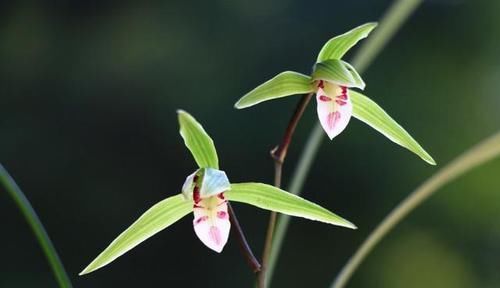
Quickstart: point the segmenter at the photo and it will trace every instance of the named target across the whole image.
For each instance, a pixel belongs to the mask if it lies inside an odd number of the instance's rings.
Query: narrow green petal
[[[393,119],[378,105],[374,101],[359,93],[351,90],[349,94],[351,99],[353,107],[353,116],[367,124],[384,135],[392,141],[406,148],[416,154],[429,164],[436,165],[436,163],[432,157],[414,140],[410,134]]]
[[[314,88],[310,77],[293,71],[286,71],[279,74],[273,78],[262,84],[245,95],[235,103],[235,108],[240,109],[246,108],[268,100],[299,94],[303,94],[313,92]]]
[[[364,82],[353,66],[344,61],[336,59],[330,59],[315,65],[314,71],[311,78],[315,81],[318,80],[325,80],[342,86],[358,88],[363,89],[366,87]]]
[[[367,23],[357,27],[341,35],[335,37],[329,40],[322,48],[317,58],[317,62],[322,62],[329,59],[341,59],[345,54],[348,51],[359,41],[367,37],[370,33],[377,25],[377,23]]]
[[[82,275],[90,273],[108,264],[158,232],[166,228],[180,219],[192,211],[193,203],[184,199],[183,195],[179,194],[168,198],[158,203],[145,212],[144,214],[122,233],[94,260],[78,275]]]
[[[180,133],[185,142],[185,146],[189,149],[199,167],[202,168],[211,168],[218,169],[218,158],[214,143],[210,136],[206,132],[200,123],[197,122],[195,118],[188,113],[182,110],[178,110],[178,117],[180,128]]]
[[[224,194],[228,200],[249,204],[260,208],[285,214],[322,222],[334,225],[355,229],[357,227],[350,222],[338,216],[326,209],[314,203],[270,185],[259,183],[240,183],[236,184],[231,184],[231,190]]]

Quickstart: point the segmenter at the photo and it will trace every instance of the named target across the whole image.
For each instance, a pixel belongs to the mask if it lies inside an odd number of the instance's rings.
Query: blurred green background
[[[216,142],[222,165],[232,181],[272,181],[274,167],[267,153],[279,140],[298,98],[289,98],[237,112],[231,105],[246,92],[284,69],[308,73],[320,48],[329,38],[366,22],[378,20],[392,1],[180,1],[67,1],[1,1],[0,11],[0,162],[4,164],[33,203],[59,252],[76,287],[252,287],[253,276],[242,259],[236,243],[230,240],[221,256],[207,249],[195,238],[189,216],[144,243],[104,269],[84,277],[76,276],[106,245],[146,209],[159,200],[179,192],[182,182],[196,168],[178,133],[175,109],[186,109],[201,121]],[[442,166],[466,148],[500,128],[500,1],[428,0],[418,10],[365,73],[366,92],[406,128]],[[360,230],[352,231],[298,219],[292,222],[273,287],[326,287],[357,246],[390,209],[438,168],[428,165],[357,120],[352,120],[349,128],[332,142],[324,141],[305,187],[305,196],[329,208],[357,224]],[[348,287],[500,287],[500,160],[496,160],[445,187],[396,228],[363,264]],[[0,287],[56,287],[50,268],[25,222],[7,194],[0,187]],[[261,253],[268,213],[251,207],[234,205],[254,251]],[[285,167],[284,182],[288,184],[293,166],[317,117],[311,104],[299,126]]]

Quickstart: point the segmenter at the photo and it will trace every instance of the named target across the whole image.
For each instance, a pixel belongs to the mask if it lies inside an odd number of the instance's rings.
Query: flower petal
[[[226,174],[224,171],[219,170],[211,168],[205,168],[204,171],[203,180],[200,189],[200,198],[207,198],[221,193],[225,191],[230,189],[230,183]]]
[[[194,216],[193,224],[196,235],[207,247],[219,253],[220,253],[227,242],[231,224],[230,224],[227,203],[222,193],[218,195],[203,199],[197,204],[196,203],[193,210]]]
[[[192,200],[193,198],[193,190],[195,185],[194,181],[195,177],[199,170],[198,170],[194,172],[187,177],[182,187],[182,194],[186,200]]]
[[[327,135],[332,139],[342,132],[346,127],[352,115],[352,104],[349,97],[347,87],[341,86],[325,81],[318,81],[318,89],[316,94],[317,106],[317,111],[320,122]]]

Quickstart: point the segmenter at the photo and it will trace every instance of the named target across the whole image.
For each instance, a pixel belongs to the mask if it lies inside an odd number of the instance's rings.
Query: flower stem
[[[352,62],[360,74],[367,68],[405,21],[423,0],[396,0],[384,15],[379,25],[363,44],[357,52]],[[301,193],[302,188],[318,151],[323,138],[322,128],[319,123],[313,128],[293,174],[289,192],[297,195]],[[273,273],[289,223],[290,217],[286,215],[280,215],[278,221],[273,243],[273,249],[267,269],[268,271],[268,282],[272,279]]]
[[[231,229],[236,235],[239,243],[240,249],[252,271],[255,273],[259,272],[261,269],[261,265],[254,255],[241,227],[237,218],[235,212],[229,202],[228,203],[229,218],[234,229]]]
[[[29,201],[14,180],[0,163],[0,182],[5,188],[8,193],[16,204],[28,223],[36,237],[51,267],[55,277],[60,287],[65,288],[71,288],[72,286],[71,282],[57,253],[44,227]]]
[[[274,160],[275,169],[274,176],[274,186],[279,188],[281,186],[282,174],[282,170],[289,146],[291,142],[295,129],[314,93],[303,95],[298,103],[285,131],[283,138],[280,144],[271,151],[271,155]],[[263,288],[267,287],[268,282],[266,278],[267,270],[267,265],[272,249],[273,237],[277,216],[277,212],[271,212],[268,224],[263,253],[261,270],[258,275],[257,283],[259,288]]]
[[[345,265],[331,286],[333,288],[340,288],[344,287],[356,269],[367,256],[382,239],[387,234],[412,211],[440,188],[472,169],[489,161],[500,155],[500,132],[497,133],[481,142],[459,156],[446,166],[440,170],[422,184],[388,214],[384,219],[370,234]]]

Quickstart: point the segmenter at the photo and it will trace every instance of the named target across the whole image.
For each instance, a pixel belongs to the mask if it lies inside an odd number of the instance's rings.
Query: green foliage
[[[322,222],[334,225],[355,229],[357,227],[350,222],[338,216],[326,209],[316,204],[290,193],[270,185],[259,183],[239,183],[231,185],[231,190],[225,193],[226,198],[231,201],[246,203],[260,208],[285,214]]]
[[[299,94],[309,93],[314,91],[311,78],[308,76],[292,71],[285,71],[257,87],[245,95],[235,104],[235,108],[240,109],[246,108],[268,100]]]
[[[145,212],[144,214],[122,233],[94,260],[78,275],[88,274],[108,264],[125,253],[155,234],[171,225],[192,211],[193,203],[185,200],[183,195],[179,194],[168,198],[158,203]]]
[[[363,39],[367,37],[370,33],[377,25],[377,23],[367,23],[357,27],[341,35],[335,37],[329,40],[322,48],[317,58],[317,63],[322,62],[326,60],[333,59],[341,59],[345,54],[348,51],[358,42]]]
[[[406,148],[416,154],[429,164],[436,165],[436,163],[432,157],[414,140],[408,132],[403,128],[392,118],[377,104],[372,100],[365,96],[355,91],[350,91],[350,97],[353,104],[353,116],[362,121],[381,133],[392,141]]]
[[[214,143],[213,141],[203,128],[201,124],[197,122],[195,118],[188,113],[182,110],[178,110],[178,117],[180,128],[180,133],[184,141],[186,146],[190,151],[199,167],[202,168],[211,168],[218,169],[218,158]]]
[[[344,61],[336,59],[332,59],[316,64],[312,77],[313,80],[324,80],[329,81],[342,86],[359,88],[364,90],[365,83],[355,69],[351,65]]]

